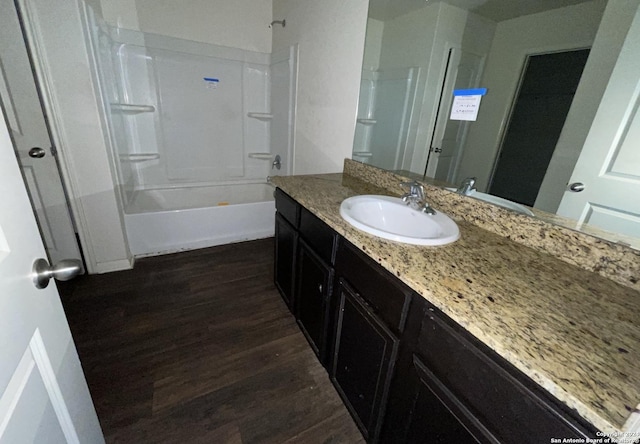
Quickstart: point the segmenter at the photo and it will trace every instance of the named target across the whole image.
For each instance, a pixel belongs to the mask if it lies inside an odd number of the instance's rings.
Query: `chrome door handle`
[[[46,151],[42,148],[38,147],[33,147],[28,151],[28,155],[33,158],[41,158],[45,156],[46,155]]]
[[[569,190],[573,192],[580,192],[584,190],[585,189],[585,185],[584,184],[579,182],[576,182],[569,185]]]
[[[54,278],[60,281],[67,281],[79,275],[83,270],[82,262],[77,259],[66,259],[56,263],[52,268],[46,259],[40,258],[33,263],[33,281],[37,289],[42,289],[47,287],[51,278]]]

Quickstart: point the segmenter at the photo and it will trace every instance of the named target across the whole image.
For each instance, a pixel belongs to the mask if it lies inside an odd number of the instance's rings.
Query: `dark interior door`
[[[520,88],[507,129],[489,190],[491,194],[527,205],[533,206],[565,121],[589,54],[589,49],[529,56]]]

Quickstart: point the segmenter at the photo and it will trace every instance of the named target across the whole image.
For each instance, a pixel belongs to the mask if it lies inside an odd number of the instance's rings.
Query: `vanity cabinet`
[[[298,235],[297,229],[299,223],[300,207],[298,203],[277,187],[275,194],[276,211],[275,222],[275,241],[274,282],[289,309],[293,311],[293,303]]]
[[[278,189],[276,193],[276,238],[275,283],[294,314],[300,327],[367,441],[371,443],[538,443],[567,438],[594,438],[597,430],[431,304],[413,291],[369,256],[341,237],[317,217]]]
[[[398,348],[399,341],[359,295],[344,281],[340,280],[337,288],[339,299],[334,352],[330,375],[340,395],[355,419],[365,438],[371,441],[376,434],[379,425]]]
[[[323,222],[278,188],[275,194],[276,209],[275,238],[275,284],[283,298],[294,315],[305,337],[323,365],[327,366],[328,354],[327,327],[329,323],[330,298],[332,294],[334,273],[333,268],[338,235]]]
[[[296,318],[302,331],[305,335],[315,353],[324,365],[326,353],[326,331],[328,319],[329,300],[333,278],[333,269],[326,263],[309,247],[307,243],[301,240],[298,257],[298,283],[296,291]]]
[[[587,437],[595,438],[596,430],[534,383],[525,375],[474,338],[437,309],[424,301],[422,310],[407,329],[406,347],[402,350],[391,392],[390,408],[383,428],[383,441],[393,443],[443,442],[472,443],[531,443],[552,442],[552,438],[558,439],[571,438],[585,442]]]
[[[322,364],[327,368],[328,362],[328,349],[327,332],[330,316],[330,300],[333,290],[334,271],[333,267],[338,240],[338,235],[327,225],[303,207],[300,208],[299,243],[297,257],[294,312],[299,326]]]
[[[403,331],[412,291],[401,283],[351,244],[343,240],[340,244],[336,259],[336,302],[333,355],[330,370],[330,377],[368,442],[376,442],[384,414],[387,397],[400,343],[400,336]]]

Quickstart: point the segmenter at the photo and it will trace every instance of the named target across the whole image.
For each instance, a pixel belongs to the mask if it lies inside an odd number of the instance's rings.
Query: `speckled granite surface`
[[[429,203],[455,219],[468,221],[482,228],[505,237],[526,246],[551,254],[568,263],[597,273],[621,284],[640,291],[640,251],[561,226],[547,222],[542,219],[519,214],[506,209],[442,189],[439,183],[437,187],[423,181]],[[374,183],[396,195],[401,193],[399,182],[406,179],[402,176],[345,158],[344,173],[367,182]]]
[[[339,216],[339,205],[345,198],[360,194],[394,194],[385,189],[343,174],[274,177],[271,181],[384,267],[563,402],[604,432],[613,433],[621,431],[630,415],[628,408],[635,408],[640,402],[640,308],[640,295],[637,290],[616,283],[599,275],[571,265],[539,250],[527,247],[479,227],[461,218],[456,218],[461,232],[460,241],[442,247],[420,247],[383,240],[353,228]],[[377,180],[376,185],[384,185],[384,180]]]

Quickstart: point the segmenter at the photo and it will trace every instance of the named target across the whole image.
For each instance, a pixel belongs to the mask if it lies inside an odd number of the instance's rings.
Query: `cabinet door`
[[[324,362],[325,339],[328,302],[333,273],[332,269],[321,260],[309,247],[304,241],[300,240],[300,245],[298,259],[298,282],[295,299],[296,303],[296,316],[301,328],[321,362]]]
[[[354,417],[364,436],[370,442],[376,441],[386,398],[398,347],[399,341],[356,293],[341,279],[338,284],[339,307],[337,317],[337,326],[331,377],[345,403]]]
[[[573,439],[577,442],[586,442],[588,438],[595,438],[595,431],[585,427],[577,418],[573,418],[547,395],[536,387],[533,381],[506,362],[500,362],[498,356],[492,356],[490,351],[458,326],[449,321],[434,309],[425,316],[418,341],[416,352],[429,369],[470,412],[502,442],[518,444],[536,444],[542,442],[551,442],[555,438]]]
[[[414,356],[413,365],[413,374],[405,384],[414,384],[414,404],[410,411],[406,437],[401,441],[406,443],[463,444],[488,443],[496,443],[500,442],[485,429],[480,423],[449,391],[426,367],[418,358]]]
[[[295,261],[295,255],[297,244],[298,235],[294,228],[278,213],[276,213],[275,226],[275,271],[274,269],[275,284],[290,309],[293,309],[293,296]]]

